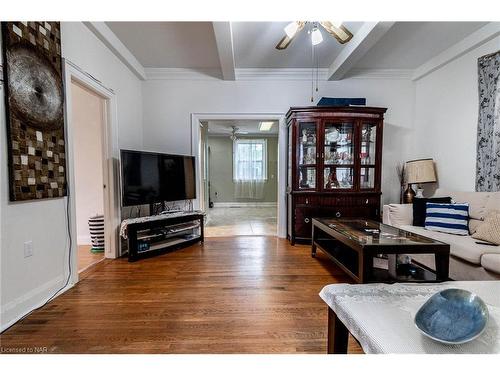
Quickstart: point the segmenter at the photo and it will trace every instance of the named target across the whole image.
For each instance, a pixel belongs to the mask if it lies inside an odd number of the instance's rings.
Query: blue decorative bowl
[[[447,289],[435,294],[426,301],[424,305],[420,308],[415,317],[415,325],[423,334],[439,342],[449,344],[460,344],[468,342],[476,338],[481,335],[485,328],[488,320],[488,310],[486,304],[476,295],[468,291],[460,289]]]

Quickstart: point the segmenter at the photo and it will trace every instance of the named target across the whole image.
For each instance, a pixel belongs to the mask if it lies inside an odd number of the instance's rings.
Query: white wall
[[[92,216],[104,214],[103,173],[103,144],[102,140],[105,125],[105,99],[76,83],[71,83],[72,103],[72,118],[73,136],[78,141],[74,143],[74,165],[75,185],[74,189],[76,212],[77,245],[90,245],[91,241],[88,220]]]
[[[484,44],[417,81],[416,80],[415,134],[413,138],[411,155],[416,158],[423,157],[431,157],[435,159],[438,173],[439,186],[443,188],[462,191],[475,191],[477,126],[478,116],[478,96],[477,63],[478,57],[498,51],[500,47],[500,36]]]
[[[310,106],[310,81],[236,81],[202,80],[152,80],[143,83],[144,132],[143,137],[145,149],[163,152],[180,153],[191,153],[191,136],[190,117],[191,113],[286,113],[291,106]],[[368,106],[388,107],[385,120],[383,167],[383,202],[393,202],[399,200],[399,184],[395,170],[396,164],[406,158],[405,140],[413,125],[414,90],[413,83],[409,80],[393,79],[348,79],[337,82],[321,82],[318,98],[322,96],[349,97],[366,97]]]
[[[1,173],[0,177],[1,209],[1,291],[0,295],[1,311],[0,322],[2,329],[42,302],[63,285],[68,267],[67,253],[68,245],[66,226],[66,198],[16,203],[10,203],[8,199],[8,182],[5,116],[2,97],[0,108],[0,157]],[[119,137],[120,146],[124,148],[142,148],[142,115],[141,82],[81,23],[62,23],[61,35],[63,56],[82,68],[114,90],[117,97]],[[24,259],[23,242],[33,240],[34,256]]]

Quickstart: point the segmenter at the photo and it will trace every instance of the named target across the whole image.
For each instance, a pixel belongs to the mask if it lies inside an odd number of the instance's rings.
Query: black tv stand
[[[198,242],[204,243],[204,214],[198,211],[192,212],[182,212],[156,215],[138,219],[132,219],[127,225],[128,251],[128,260],[132,262],[140,259],[158,255],[163,253],[192,245]]]

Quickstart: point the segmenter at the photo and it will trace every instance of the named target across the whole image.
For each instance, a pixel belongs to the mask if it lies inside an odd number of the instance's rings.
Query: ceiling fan
[[[239,132],[239,128],[235,126],[231,126],[231,133],[230,138],[232,141],[236,141],[238,139],[237,135],[241,134],[242,135],[248,134],[249,133],[245,131]]]
[[[320,26],[331,35],[336,38],[339,43],[344,44],[352,39],[353,35],[347,28],[342,25],[342,22],[324,21],[312,22],[312,26],[308,32],[311,34],[311,41],[313,45],[317,45],[323,41],[323,37],[320,30]],[[287,48],[299,32],[304,28],[308,21],[293,21],[284,28],[285,34],[286,34],[278,43],[275,48],[279,50],[283,50]]]

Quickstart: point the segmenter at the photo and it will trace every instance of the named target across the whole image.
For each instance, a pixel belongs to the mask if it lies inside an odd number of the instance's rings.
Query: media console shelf
[[[169,214],[153,216],[144,218],[127,220],[122,223],[126,229],[121,231],[123,236],[125,232],[128,243],[128,260],[131,262],[173,250],[186,247],[198,242],[204,242],[204,213],[199,212],[184,212],[176,214]]]

